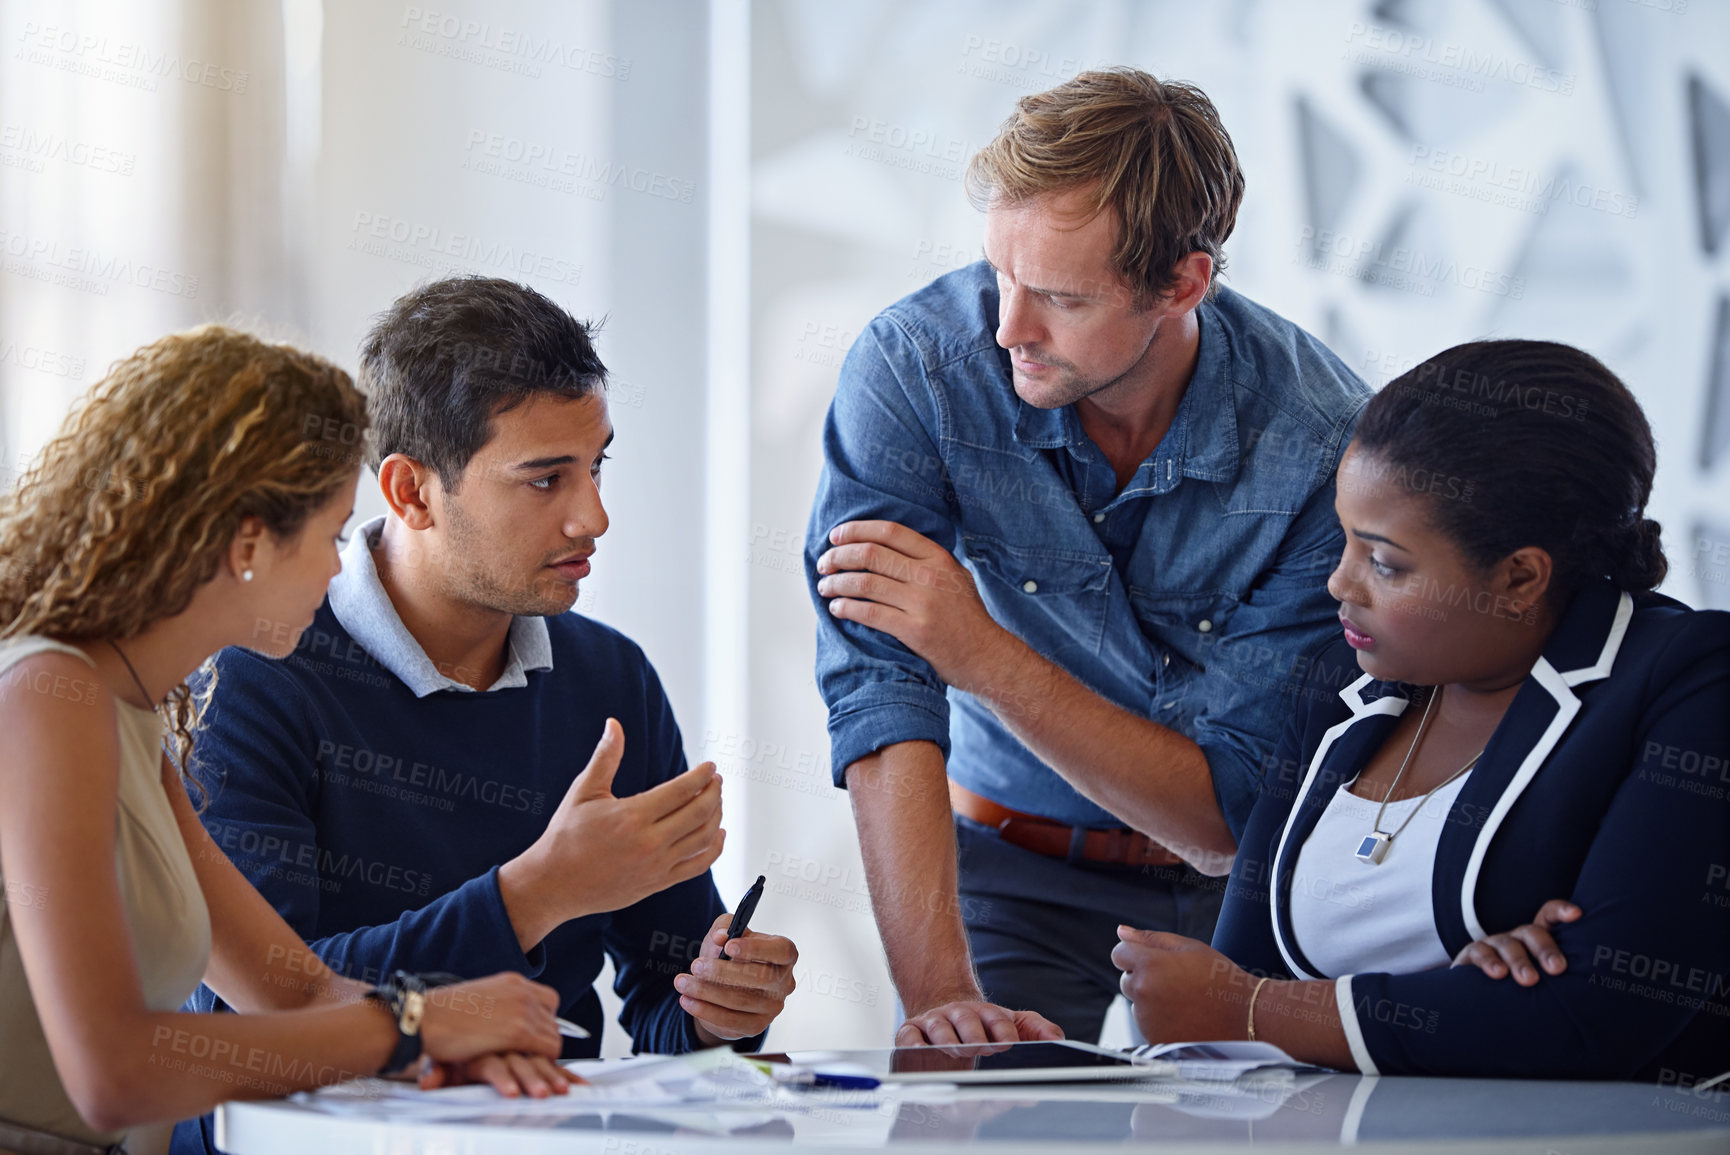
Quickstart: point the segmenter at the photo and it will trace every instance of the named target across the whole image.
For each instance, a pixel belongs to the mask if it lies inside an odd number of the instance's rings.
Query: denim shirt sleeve
[[[939,403],[917,344],[892,319],[881,315],[863,332],[846,357],[824,427],[824,462],[805,541],[806,578],[817,613],[816,681],[829,711],[833,779],[842,787],[850,764],[890,744],[918,740],[934,742],[949,755],[949,710],[944,687],[929,664],[887,633],[833,618],[817,591],[816,559],[828,548],[828,535],[835,526],[851,520],[878,519],[894,521],[923,534],[953,554],[957,545],[956,519],[946,499],[947,475],[938,450]]]
[[[1291,716],[1277,750],[1264,762],[1257,800],[1242,831],[1234,830],[1238,845],[1211,945],[1242,968],[1255,974],[1281,978],[1290,977],[1273,935],[1271,918],[1272,864],[1284,824],[1294,804],[1307,767],[1302,758],[1304,727],[1296,713]]]
[[[1205,754],[1219,805],[1234,838],[1240,840],[1261,788],[1262,771],[1268,754],[1276,748],[1289,717],[1298,707],[1298,687],[1303,684],[1310,659],[1338,635],[1337,604],[1326,589],[1326,580],[1342,554],[1344,539],[1333,507],[1334,485],[1331,479],[1318,488],[1292,522],[1271,566],[1259,576],[1218,635],[1203,681],[1203,703],[1188,734]]]

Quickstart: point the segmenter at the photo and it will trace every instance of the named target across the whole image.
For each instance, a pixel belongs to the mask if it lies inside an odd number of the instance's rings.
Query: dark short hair
[[[371,423],[367,459],[374,469],[388,456],[399,452],[434,469],[445,488],[455,491],[470,460],[491,437],[491,418],[539,394],[579,399],[605,389],[606,371],[592,344],[592,328],[534,289],[500,278],[457,276],[426,283],[401,297],[377,319],[361,346],[359,384],[370,400]]]
[[[1468,562],[1485,569],[1523,546],[1543,547],[1556,563],[1552,584],[1563,597],[1587,581],[1607,575],[1622,589],[1638,592],[1656,588],[1667,572],[1658,523],[1644,515],[1657,463],[1651,428],[1633,394],[1604,364],[1578,348],[1549,341],[1495,340],[1461,344],[1436,355],[1387,384],[1367,405],[1354,434],[1360,451],[1399,477],[1424,481],[1408,487],[1425,495],[1433,525],[1453,542]]]

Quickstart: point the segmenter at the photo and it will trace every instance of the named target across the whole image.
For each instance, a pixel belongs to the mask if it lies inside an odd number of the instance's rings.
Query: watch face
[[[403,995],[402,1009],[399,1018],[399,1030],[406,1035],[418,1035],[425,1007],[425,995],[418,991],[406,991]]]

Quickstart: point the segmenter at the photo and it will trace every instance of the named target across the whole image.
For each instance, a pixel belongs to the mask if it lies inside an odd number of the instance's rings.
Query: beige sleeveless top
[[[162,722],[154,713],[117,701],[119,750],[118,802],[114,845],[118,878],[146,1006],[155,1012],[179,1009],[201,981],[210,955],[209,914],[182,836],[161,783]],[[166,1149],[166,1132],[159,1128],[137,1129],[125,1136],[94,1131],[81,1120],[60,1082],[31,997],[10,918],[10,904],[78,900],[78,896],[45,893],[21,882],[0,888],[0,1106],[0,1119],[95,1144],[114,1144],[125,1138],[129,1150]],[[50,651],[66,652],[90,661],[81,650],[45,638],[24,637],[0,641],[0,692],[12,698],[36,688],[15,666],[29,656]],[[90,688],[46,683],[43,693],[90,693]]]

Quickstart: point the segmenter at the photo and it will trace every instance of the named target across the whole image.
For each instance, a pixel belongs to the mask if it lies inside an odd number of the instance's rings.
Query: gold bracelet
[[[1270,976],[1260,978],[1252,993],[1248,1010],[1247,1036],[1250,1041],[1256,1041],[1255,1022],[1255,1008],[1256,1000],[1265,984],[1270,980]]]

